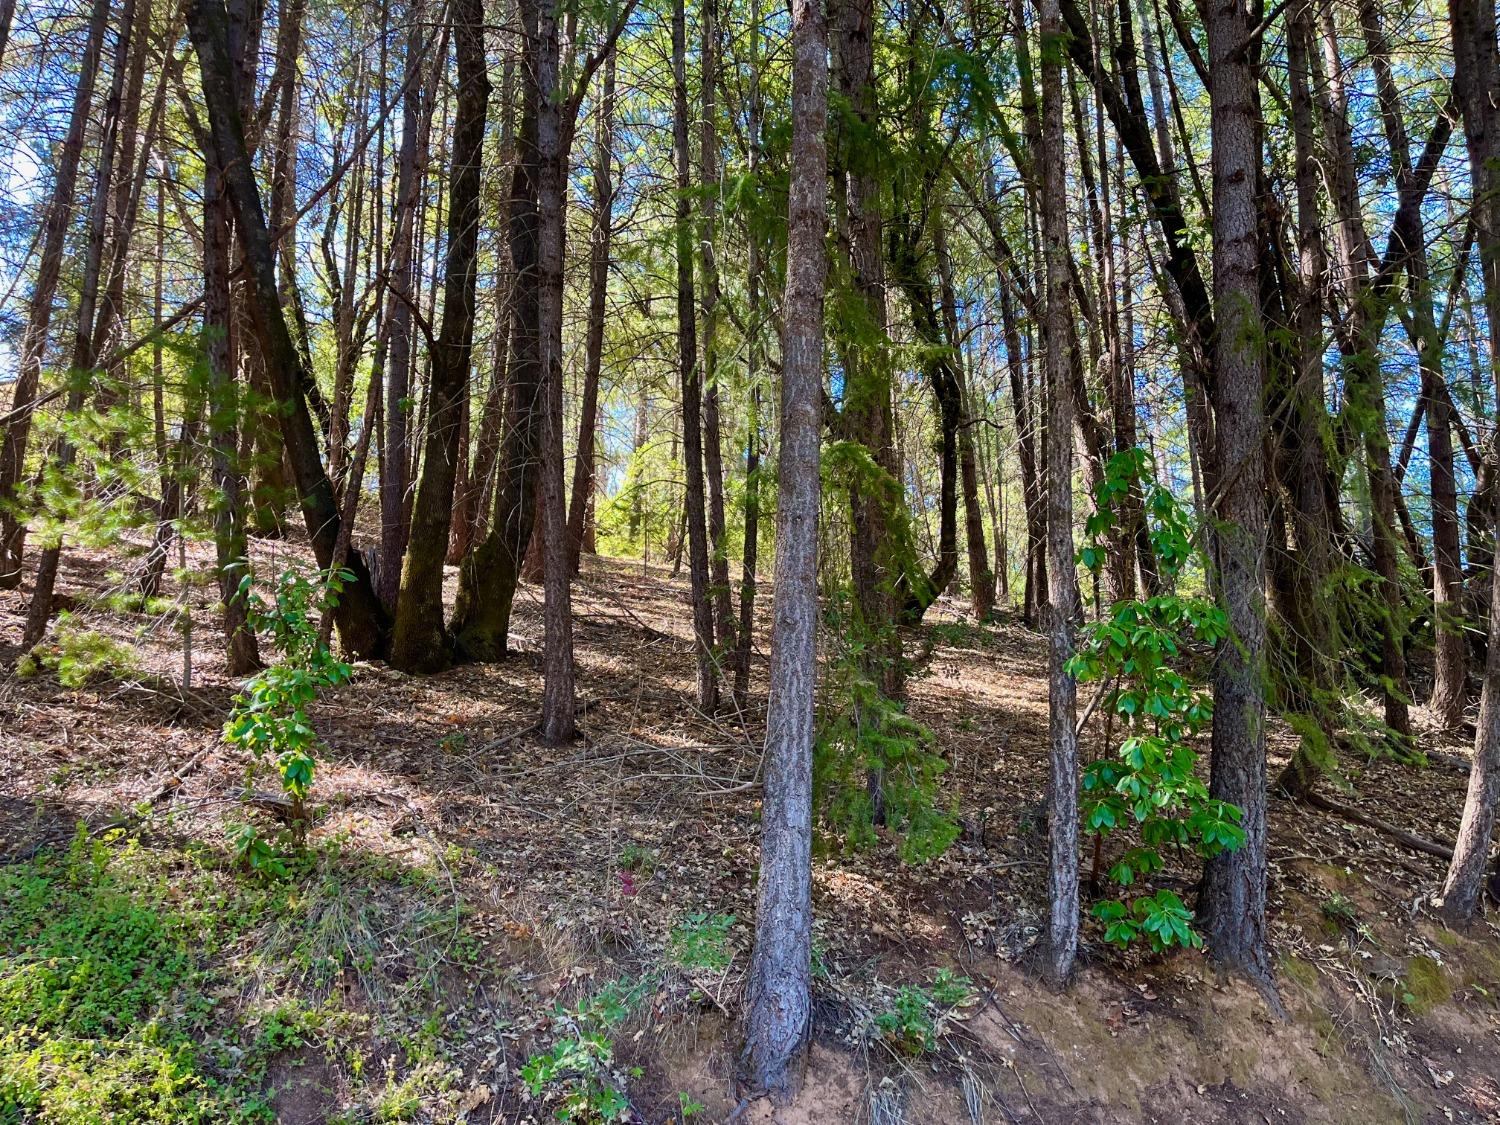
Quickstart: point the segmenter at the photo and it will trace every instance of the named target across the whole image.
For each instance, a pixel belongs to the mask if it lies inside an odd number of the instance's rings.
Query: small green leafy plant
[[[736,919],[734,914],[697,912],[686,916],[673,929],[670,944],[670,954],[677,964],[686,969],[722,972],[727,969],[732,959],[729,943],[729,933]]]
[[[321,743],[306,712],[322,691],[348,682],[351,666],[335,658],[319,636],[320,613],[336,605],[343,583],[354,578],[350,571],[320,572],[312,576],[290,568],[280,575],[269,601],[254,589],[252,574],[244,574],[237,595],[245,600],[251,626],[267,634],[280,659],[254,676],[237,697],[223,735],[228,742],[247,746],[257,758],[271,757],[279,772],[282,786],[291,802],[293,831],[298,844],[305,838],[307,819],[306,804]]]
[[[559,1004],[554,1013],[554,1025],[561,1031],[550,1048],[532,1055],[521,1069],[521,1078],[533,1098],[545,1098],[555,1104],[556,1119],[576,1125],[600,1125],[627,1120],[632,1110],[624,1088],[626,1076],[619,1073],[614,1060],[614,1043],[607,1032],[624,1020],[644,989],[643,984],[632,987],[614,982],[570,1011]]]
[[[874,1024],[886,1040],[903,1053],[914,1056],[932,1051],[945,1031],[947,1023],[958,1009],[972,1002],[974,994],[970,978],[954,975],[951,970],[938,969],[930,986],[904,985],[895,992],[890,1007],[875,1017]]]
[[[1169,490],[1155,482],[1148,453],[1134,448],[1112,456],[1096,493],[1097,511],[1088,521],[1080,561],[1094,572],[1102,568],[1125,501],[1140,487],[1143,513],[1164,592],[1141,599],[1121,600],[1083,629],[1068,671],[1080,682],[1102,682],[1112,731],[1117,721],[1124,736],[1115,755],[1089,763],[1083,770],[1085,824],[1096,837],[1096,878],[1105,837],[1132,828],[1138,839],[1108,868],[1108,878],[1119,887],[1131,887],[1163,868],[1162,848],[1190,849],[1205,858],[1240,847],[1244,840],[1239,807],[1213,799],[1196,772],[1197,756],[1192,741],[1212,719],[1212,695],[1193,683],[1184,670],[1196,653],[1231,641],[1226,615],[1210,598],[1176,592],[1185,568],[1198,561],[1190,519]],[[1174,946],[1201,947],[1202,941],[1190,925],[1191,914],[1176,894],[1163,888],[1128,901],[1117,898],[1097,902],[1092,913],[1106,925],[1105,939],[1124,948],[1144,937],[1156,952]]]

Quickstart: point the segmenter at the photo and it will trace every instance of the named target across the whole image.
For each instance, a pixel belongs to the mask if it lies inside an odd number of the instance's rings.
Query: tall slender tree
[[[809,1040],[811,1013],[812,900],[811,896],[812,768],[816,666],[817,584],[824,292],[828,264],[824,244],[828,187],[826,127],[828,92],[827,29],[819,0],[792,0],[792,162],[788,203],[788,236],[781,392],[781,451],[779,467],[771,684],[766,727],[761,859],[754,944],[747,987],[745,1064],[750,1087],[785,1099],[797,1080],[794,1062]]]

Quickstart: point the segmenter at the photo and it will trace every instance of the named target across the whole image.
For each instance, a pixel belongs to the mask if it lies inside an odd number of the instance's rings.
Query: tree
[[[1449,13],[1455,52],[1455,90],[1462,113],[1473,191],[1476,237],[1488,324],[1492,373],[1500,366],[1500,51],[1492,8],[1472,0],[1450,0]],[[1474,756],[1457,842],[1441,893],[1442,911],[1451,921],[1466,922],[1477,912],[1494,828],[1497,801],[1500,797],[1500,567],[1491,562],[1489,635],[1479,716],[1476,726]],[[1491,458],[1500,458],[1500,430],[1496,430]],[[1500,526],[1499,506],[1491,526]]]
[[[752,1089],[784,1097],[792,1092],[795,1060],[809,1038],[812,924],[811,874],[814,695],[816,670],[817,584],[824,292],[827,264],[824,242],[828,185],[825,131],[828,95],[827,28],[819,0],[794,0],[792,11],[792,165],[788,203],[788,237],[781,398],[781,454],[779,463],[775,594],[773,599],[772,684],[766,728],[761,860],[754,945],[747,988],[745,1066]]]
[[[1206,861],[1199,911],[1213,957],[1264,982],[1271,979],[1265,929],[1267,862],[1265,715],[1265,481],[1263,464],[1265,340],[1260,308],[1259,233],[1256,188],[1261,155],[1253,14],[1240,0],[1211,0],[1208,14],[1213,186],[1214,369],[1210,392],[1214,409],[1218,488],[1214,496],[1216,583],[1232,636],[1217,647],[1213,675],[1214,702],[1210,796],[1241,808],[1245,842]]]
[[[67,133],[59,151],[56,177],[43,224],[41,250],[17,367],[17,376],[0,451],[0,589],[19,585],[26,527],[14,508],[22,475],[61,269],[74,206],[77,180],[110,7],[107,0],[95,0],[90,13],[88,36],[81,58]]]
[[[702,373],[700,369],[695,318],[693,233],[691,210],[692,173],[690,168],[684,0],[674,0],[672,30],[674,90],[674,153],[678,191],[676,239],[679,375],[682,409],[682,443],[687,539],[695,642],[697,654],[697,692],[699,708],[711,713],[718,708],[718,672],[710,584],[708,536],[706,520],[702,414]]]
[[[198,56],[203,91],[212,133],[213,155],[224,174],[226,190],[247,269],[252,321],[272,390],[279,403],[282,436],[319,566],[326,568],[333,558],[341,521],[331,485],[319,453],[304,388],[312,380],[283,316],[276,283],[274,253],[246,144],[235,73],[227,43],[227,18],[222,0],[197,0],[188,8],[188,27]],[[357,657],[382,654],[388,641],[388,619],[374,592],[367,566],[359,552],[352,552],[345,566],[354,576],[344,589],[334,615],[346,650]]]
[[[1054,986],[1064,985],[1071,974],[1078,940],[1078,755],[1076,725],[1076,681],[1067,666],[1074,653],[1073,623],[1079,612],[1072,520],[1073,396],[1070,380],[1068,233],[1065,201],[1061,13],[1056,0],[1040,0],[1038,7],[1041,60],[1040,202],[1046,297],[1043,337],[1047,403],[1046,460],[1049,672],[1049,779],[1047,795],[1049,852],[1049,922],[1045,973]]]
[[[480,216],[480,188],[489,88],[483,31],[484,17],[482,0],[459,0],[450,8],[457,67],[457,106],[452,139],[443,325],[435,345],[429,386],[426,448],[412,516],[411,533],[404,559],[390,658],[392,665],[407,671],[430,672],[445,668],[451,656],[444,628],[443,570],[459,460],[465,456],[459,442],[462,406],[469,396]]]

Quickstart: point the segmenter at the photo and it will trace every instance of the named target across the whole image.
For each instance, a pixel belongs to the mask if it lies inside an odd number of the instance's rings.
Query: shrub
[[[321,743],[308,718],[307,709],[323,690],[348,682],[351,666],[334,658],[319,636],[319,614],[335,605],[343,583],[354,578],[349,571],[320,572],[312,578],[291,568],[281,574],[269,602],[254,590],[252,576],[247,572],[239,584],[238,595],[245,599],[251,626],[268,633],[279,660],[253,677],[237,697],[224,733],[226,741],[247,746],[257,758],[270,756],[277,766],[283,788],[292,802],[292,824],[298,843],[306,836],[306,804]]]
[[[945,1025],[956,1010],[973,1001],[972,982],[966,977],[956,976],[948,969],[940,969],[935,974],[930,987],[905,985],[896,991],[890,1007],[875,1017],[874,1025],[895,1048],[906,1054],[918,1055],[932,1051],[945,1031]]]
[[[1139,483],[1152,548],[1167,592],[1141,599],[1117,601],[1101,618],[1085,626],[1067,670],[1080,681],[1107,684],[1105,702],[1124,734],[1116,755],[1088,763],[1083,772],[1085,826],[1096,834],[1097,856],[1107,835],[1133,828],[1138,838],[1108,870],[1108,878],[1120,887],[1130,887],[1163,868],[1162,848],[1191,849],[1204,858],[1241,846],[1240,808],[1212,798],[1196,772],[1197,754],[1191,741],[1212,719],[1212,696],[1192,683],[1182,669],[1193,652],[1231,641],[1226,615],[1210,598],[1176,592],[1184,570],[1198,560],[1193,526],[1171,492],[1155,483],[1149,456],[1139,448],[1115,454],[1096,493],[1097,511],[1088,521],[1080,561],[1095,572],[1103,565],[1120,504]],[[1106,940],[1124,947],[1145,936],[1156,952],[1174,946],[1202,947],[1190,924],[1191,915],[1178,896],[1164,889],[1129,900],[1111,899],[1096,903],[1093,913],[1106,925]]]

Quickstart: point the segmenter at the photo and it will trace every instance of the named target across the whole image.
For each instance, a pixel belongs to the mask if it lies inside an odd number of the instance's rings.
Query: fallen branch
[[[1312,806],[1334,814],[1348,821],[1370,828],[1390,837],[1409,849],[1447,861],[1452,860],[1453,846],[1419,837],[1391,823],[1325,797],[1313,791],[1306,796],[1306,803]]]

